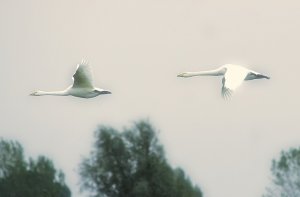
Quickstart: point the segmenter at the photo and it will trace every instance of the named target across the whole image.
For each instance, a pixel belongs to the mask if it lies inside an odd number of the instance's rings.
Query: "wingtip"
[[[83,57],[80,64],[83,65],[88,65],[88,61],[84,58]]]
[[[233,92],[233,91],[228,88],[223,87],[222,90],[221,94],[223,99],[227,101],[230,100],[231,100]]]

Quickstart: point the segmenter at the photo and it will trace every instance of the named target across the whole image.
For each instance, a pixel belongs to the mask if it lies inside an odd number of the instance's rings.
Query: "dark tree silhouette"
[[[299,197],[300,195],[300,148],[296,149],[297,148],[291,148],[290,150],[286,151],[282,151],[279,159],[277,160],[273,160],[271,170],[273,177],[271,186],[267,188],[266,195],[265,193],[264,197]]]
[[[96,197],[176,197],[202,197],[202,191],[196,186],[194,186],[185,174],[182,169],[174,169],[167,163],[162,145],[158,141],[155,130],[147,121],[140,121],[131,128],[118,132],[115,128],[101,126],[95,133],[95,143],[92,151],[89,157],[83,160],[80,168],[80,172],[82,179],[82,189],[87,189]]]
[[[0,138],[0,196],[3,197],[70,197],[71,193],[69,189],[66,185],[64,181],[64,175],[61,171],[57,171],[54,167],[53,162],[43,156],[39,156],[37,160],[29,159],[29,161],[25,160],[22,146],[18,142],[10,141],[6,141]]]

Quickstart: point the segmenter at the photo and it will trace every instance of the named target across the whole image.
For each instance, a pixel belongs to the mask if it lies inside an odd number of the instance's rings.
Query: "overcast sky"
[[[82,0],[26,0],[0,0],[0,98],[0,114],[1,120],[0,135],[6,139],[14,139],[20,142],[29,156],[46,155],[54,161],[56,166],[65,172],[67,184],[71,187],[74,197],[86,197],[78,192],[78,165],[82,157],[87,156],[92,146],[94,129],[100,124],[111,125],[120,128],[130,126],[132,122],[141,118],[148,118],[160,131],[159,137],[165,148],[168,159],[173,166],[181,166],[202,189],[206,197],[248,197],[261,196],[270,179],[271,159],[277,157],[282,149],[300,145],[299,103],[300,97],[298,75],[300,71],[300,1],[250,0],[246,1],[234,0]],[[229,103],[221,99],[221,78],[213,77],[203,77],[184,79],[175,76],[182,71],[194,71],[211,69],[230,62],[244,63],[256,71],[271,76],[271,80],[260,80],[245,82]],[[88,60],[93,69],[95,82],[99,87],[111,90],[114,94],[101,96],[89,100],[72,97],[29,97],[29,93],[37,89],[48,90],[59,90],[65,88],[72,83],[71,77],[83,57]]]

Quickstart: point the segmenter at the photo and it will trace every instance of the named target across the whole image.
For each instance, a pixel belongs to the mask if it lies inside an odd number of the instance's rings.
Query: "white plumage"
[[[75,73],[73,76],[73,83],[71,86],[64,90],[60,91],[53,91],[49,92],[45,91],[36,91],[30,95],[35,96],[51,95],[60,96],[69,96],[69,95],[77,97],[86,98],[92,98],[102,94],[111,94],[111,92],[107,90],[101,89],[94,86],[91,68],[86,61],[82,60],[82,62],[81,63],[77,65],[77,68]]]
[[[222,90],[222,95],[224,99],[227,99],[231,97],[233,92],[246,80],[260,79],[263,78],[270,79],[270,77],[263,75],[259,73],[238,65],[227,64],[217,69],[208,71],[192,72],[185,72],[178,75],[178,77],[183,77],[204,76],[223,76],[222,83],[223,83]]]

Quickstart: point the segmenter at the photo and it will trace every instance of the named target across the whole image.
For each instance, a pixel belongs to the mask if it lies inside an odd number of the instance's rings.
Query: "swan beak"
[[[184,74],[186,73],[181,73],[176,76],[178,77],[184,77]]]

